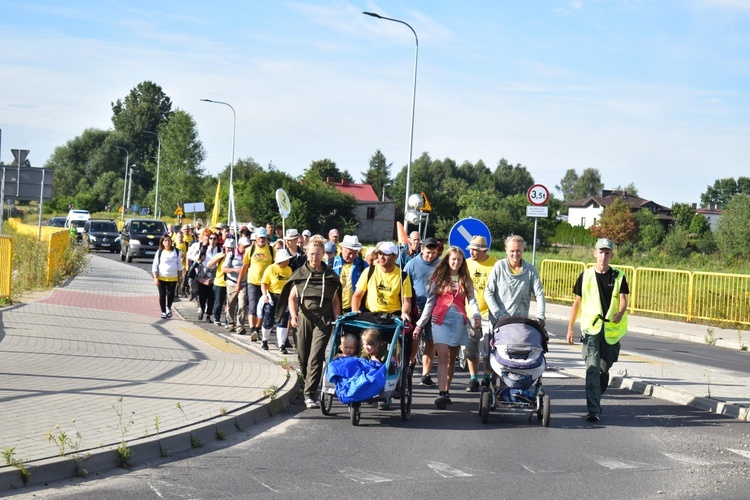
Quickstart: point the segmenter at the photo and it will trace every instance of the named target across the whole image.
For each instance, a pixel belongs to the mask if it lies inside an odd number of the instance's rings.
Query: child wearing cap
[[[287,250],[282,247],[276,254],[274,263],[265,269],[261,282],[262,304],[262,349],[268,350],[268,340],[276,313],[276,307],[279,303],[280,295],[293,271],[289,265],[291,256]],[[286,310],[280,321],[276,323],[277,344],[282,354],[288,354],[285,345],[287,339],[289,312]],[[286,308],[286,303],[279,306]]]

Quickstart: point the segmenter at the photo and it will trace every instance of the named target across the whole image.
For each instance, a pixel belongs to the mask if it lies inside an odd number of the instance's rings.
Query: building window
[[[583,217],[582,216],[580,225],[584,227],[586,227],[586,219],[587,218]]]
[[[375,219],[375,207],[367,207],[367,213],[366,217],[368,220]]]
[[[595,219],[597,218],[593,218],[592,225],[595,225],[597,220]]]

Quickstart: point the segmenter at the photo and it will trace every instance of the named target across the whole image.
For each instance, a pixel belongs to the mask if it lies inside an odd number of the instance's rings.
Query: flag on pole
[[[219,180],[214,201],[213,211],[212,215],[210,228],[213,229],[219,221],[220,209],[220,180]]]

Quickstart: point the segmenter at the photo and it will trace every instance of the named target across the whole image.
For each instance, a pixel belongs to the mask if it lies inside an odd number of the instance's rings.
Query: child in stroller
[[[545,393],[542,387],[542,376],[546,367],[544,353],[548,351],[546,331],[540,323],[532,319],[521,317],[508,317],[500,321],[495,327],[489,342],[489,362],[492,372],[491,387],[483,387],[480,394],[480,406],[479,413],[483,422],[487,423],[489,410],[504,408],[531,411],[530,417],[535,411],[544,427],[549,425],[550,398]]]

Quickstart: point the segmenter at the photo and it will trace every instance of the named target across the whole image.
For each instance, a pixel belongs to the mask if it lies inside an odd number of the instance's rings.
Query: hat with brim
[[[482,251],[484,251],[488,249],[486,237],[482,236],[473,236],[470,241],[470,243],[467,248]]]
[[[383,254],[388,255],[397,255],[399,252],[397,245],[394,243],[389,241],[385,241],[379,243],[377,247],[377,251]]]
[[[297,229],[288,229],[286,232],[285,239],[287,240],[298,239],[299,235]]]
[[[438,242],[435,238],[430,237],[426,238],[422,241],[422,246],[425,247],[436,247],[438,246]]]
[[[611,239],[607,238],[601,238],[597,240],[595,247],[597,249],[608,249],[612,251],[614,250],[614,245]]]
[[[281,249],[276,252],[275,260],[274,262],[278,264],[279,263],[290,260],[292,257],[286,249]]]
[[[360,243],[356,235],[345,235],[341,243],[341,247],[353,250],[360,250],[364,247]]]
[[[324,249],[326,253],[336,253],[337,249],[336,244],[332,242],[326,242],[324,246]]]

